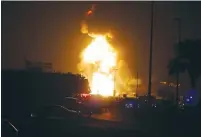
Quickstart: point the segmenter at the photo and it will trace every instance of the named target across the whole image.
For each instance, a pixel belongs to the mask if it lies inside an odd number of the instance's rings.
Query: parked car
[[[68,109],[74,111],[76,111],[80,114],[78,115],[89,117],[91,117],[92,113],[91,109],[85,105],[84,101],[83,101],[79,99],[70,97],[66,97],[63,105]]]
[[[65,108],[64,106],[58,105],[46,105],[46,106],[39,108],[36,112],[32,113],[31,112],[31,117],[33,118],[48,119],[48,118],[53,119],[63,119],[74,120],[78,119],[79,115],[79,112]]]

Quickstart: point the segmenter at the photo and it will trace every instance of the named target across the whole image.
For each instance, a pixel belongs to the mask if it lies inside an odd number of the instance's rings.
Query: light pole
[[[137,71],[136,80],[136,94],[137,96],[138,88],[138,73]]]
[[[116,86],[116,72],[118,69],[117,68],[113,68],[114,74],[114,89],[113,94],[114,98],[116,94],[116,88],[115,90]]]
[[[150,35],[150,48],[149,53],[150,51],[149,55],[150,53],[149,62],[149,77],[148,81],[149,79],[148,86],[148,95],[150,98],[151,94],[151,88],[152,84],[151,86],[152,82],[151,84],[152,74],[152,58],[153,44],[153,21],[154,15],[153,17],[154,13],[154,0],[151,4],[151,20]]]
[[[176,20],[178,24],[178,42],[180,45],[181,39],[181,18],[174,18],[175,22]]]
[[[179,71],[177,67],[176,78],[176,102],[178,105],[179,97]],[[174,18],[175,22],[176,20],[178,24],[178,43],[180,46],[181,40],[181,19],[179,18]]]

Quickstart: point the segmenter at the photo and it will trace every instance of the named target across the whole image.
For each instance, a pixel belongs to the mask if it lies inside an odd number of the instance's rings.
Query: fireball
[[[88,80],[90,85],[91,93],[92,94],[96,94],[104,96],[111,96],[121,94],[125,92],[127,93],[131,93],[136,85],[139,84],[136,79],[132,77],[129,69],[125,62],[122,65],[122,61],[117,62],[117,52],[116,52],[108,41],[108,38],[112,38],[113,37],[110,32],[103,35],[91,33],[90,33],[88,24],[87,24],[90,18],[93,17],[94,12],[96,9],[96,4],[93,4],[91,8],[87,11],[85,15],[85,19],[81,22],[81,32],[90,36],[92,39],[91,43],[84,49],[81,55],[81,61],[78,65],[79,72],[83,74]],[[119,91],[114,94],[114,92],[117,90],[116,89]],[[118,70],[116,75],[116,72],[117,68]]]
[[[90,34],[88,35],[92,37],[92,41],[84,51],[83,50],[82,57],[82,62],[86,65],[92,65],[93,67],[93,69],[91,71],[91,75],[90,82],[89,80],[91,90],[91,94],[98,94],[104,96],[112,96],[114,95],[115,85],[115,81],[114,79],[115,75],[114,71],[116,67],[117,63],[117,54],[116,52],[109,43],[107,39],[107,35],[98,35]]]

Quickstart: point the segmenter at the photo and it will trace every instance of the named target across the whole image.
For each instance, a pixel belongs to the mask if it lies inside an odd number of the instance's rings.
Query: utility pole
[[[137,96],[138,88],[138,73],[137,71],[136,82],[136,94]]]
[[[178,106],[179,98],[179,71],[177,67],[176,78],[176,103]],[[176,18],[173,20],[177,21],[178,25],[178,43],[180,46],[181,40],[181,19],[180,18]]]
[[[151,4],[151,19],[150,34],[150,50],[148,51],[150,51],[149,55],[150,53],[149,62],[149,77],[148,81],[149,79],[148,88],[148,95],[150,98],[151,94],[151,90],[152,86],[151,88],[152,84],[151,86],[152,82],[151,84],[152,74],[152,58],[153,44],[153,21],[154,15],[153,17],[154,13],[154,0]]]
[[[176,18],[173,20],[177,21],[178,25],[178,42],[180,45],[181,39],[181,18]]]
[[[118,69],[117,68],[113,68],[114,74],[114,90],[113,95],[115,98],[116,92],[116,72]]]

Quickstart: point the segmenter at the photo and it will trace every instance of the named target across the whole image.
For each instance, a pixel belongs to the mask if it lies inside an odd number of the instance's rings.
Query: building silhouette
[[[25,69],[29,71],[44,72],[53,72],[53,67],[52,63],[46,62],[33,62],[26,59],[25,60]]]

